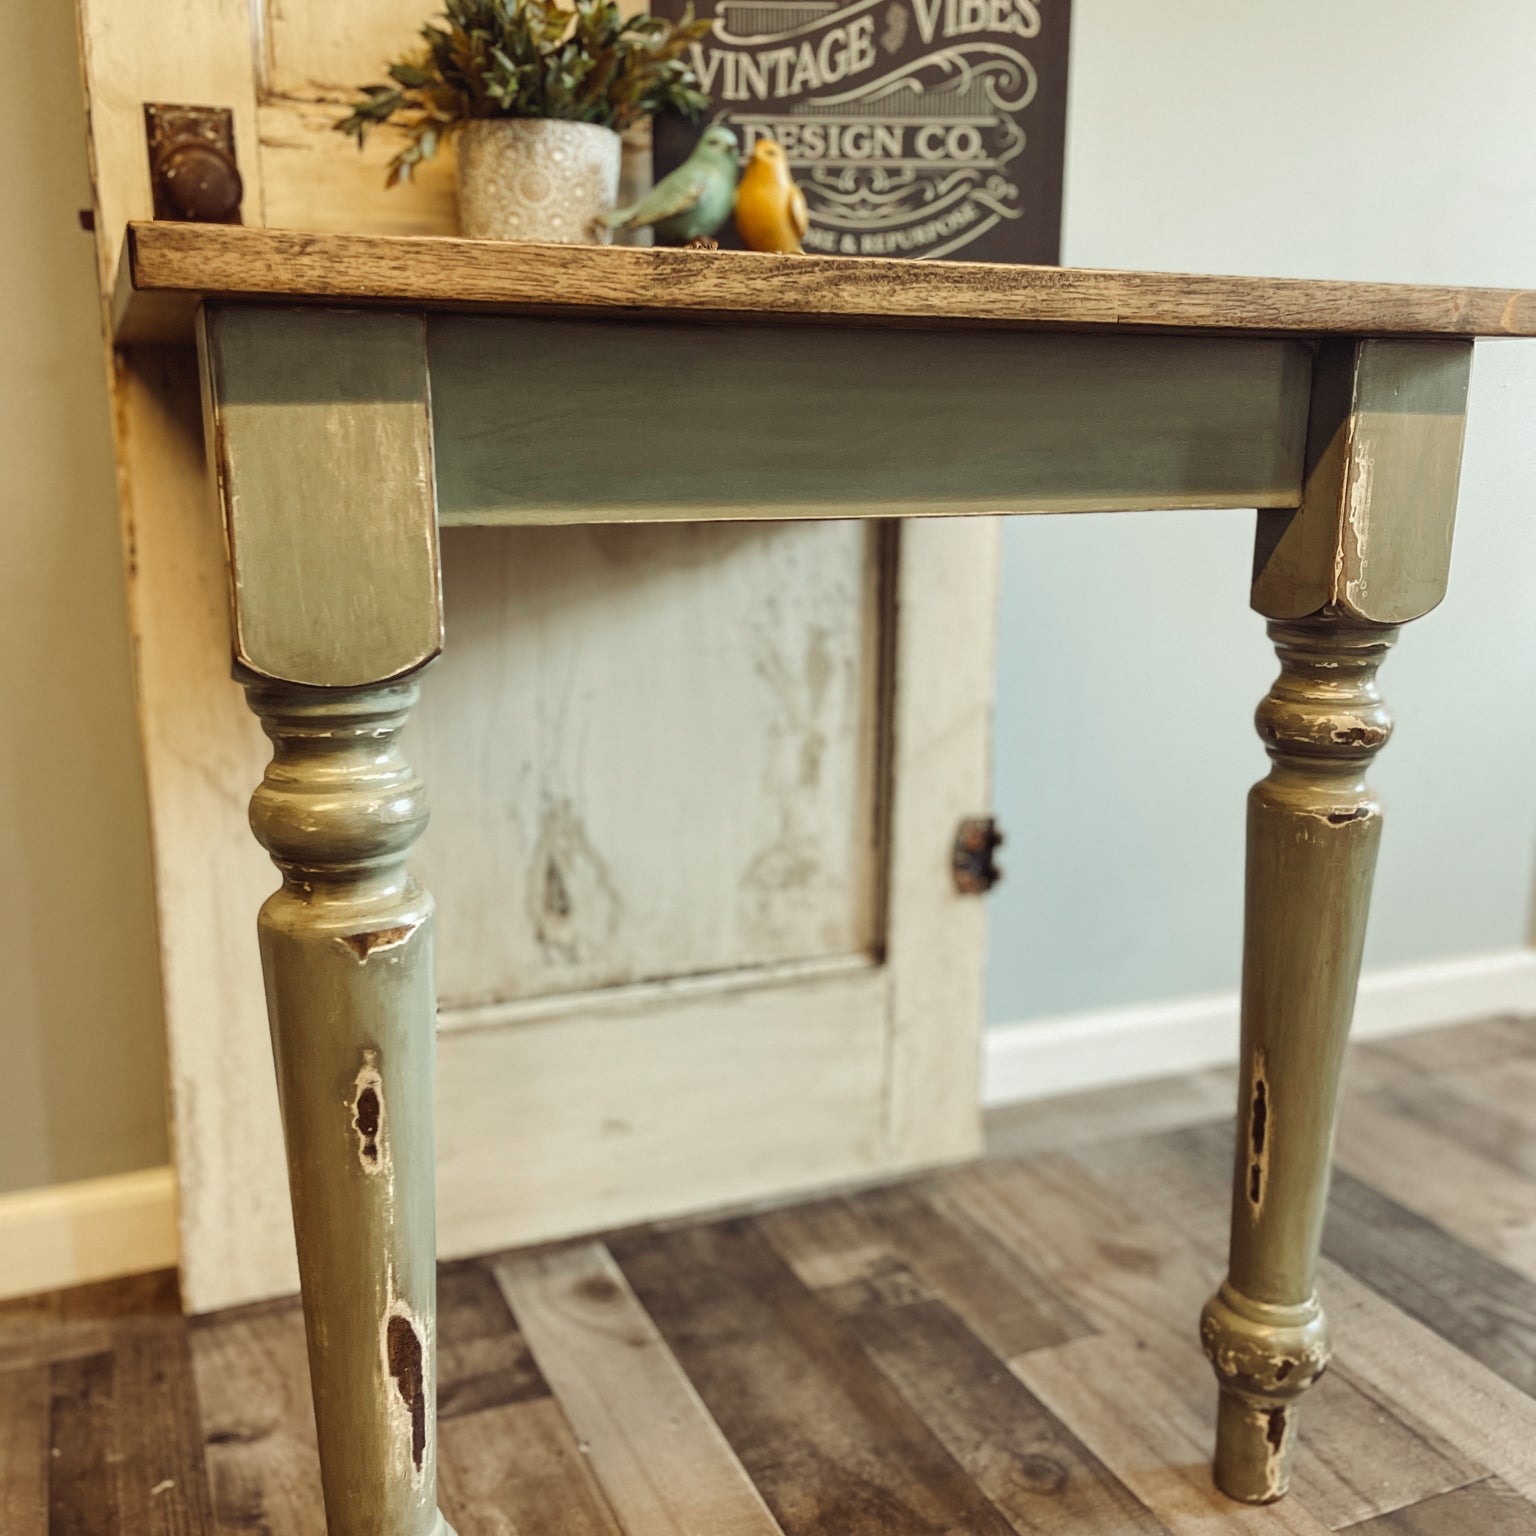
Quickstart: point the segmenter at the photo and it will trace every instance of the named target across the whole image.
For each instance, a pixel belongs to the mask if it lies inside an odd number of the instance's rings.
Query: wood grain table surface
[[[310,232],[162,222],[130,223],[114,304],[114,332],[118,342],[190,340],[193,308],[199,296],[363,303],[490,313],[587,313],[635,318],[682,317],[816,323],[1193,333],[1382,336],[1536,336],[1536,291],[996,265],[979,263],[473,241],[453,238]]]

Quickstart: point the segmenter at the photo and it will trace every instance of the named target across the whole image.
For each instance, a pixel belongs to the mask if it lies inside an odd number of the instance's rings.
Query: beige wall
[[[58,0],[22,0],[6,10],[11,49],[26,62],[0,94],[0,142],[5,144],[5,238],[0,241],[0,291],[8,300],[0,356],[0,505],[4,531],[0,584],[0,855],[9,877],[0,889],[0,931],[6,938],[0,975],[0,1191],[65,1181],[163,1163],[167,1156],[146,811],[135,729],[106,398],[96,305],[92,241],[76,219],[89,194],[73,7]]]

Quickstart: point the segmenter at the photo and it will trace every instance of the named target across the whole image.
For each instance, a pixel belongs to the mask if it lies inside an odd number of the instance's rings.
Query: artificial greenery
[[[434,156],[441,141],[468,121],[493,118],[548,118],[593,123],[620,131],[666,107],[694,118],[708,104],[686,52],[709,31],[710,20],[695,20],[690,6],[677,24],[647,14],[623,18],[614,0],[575,0],[572,10],[553,0],[446,0],[441,26],[428,21],[420,30],[426,49],[387,67],[392,84],[370,84],[337,129],[363,141],[370,130],[396,118],[408,141],[390,162],[388,185],[409,178],[415,165]]]

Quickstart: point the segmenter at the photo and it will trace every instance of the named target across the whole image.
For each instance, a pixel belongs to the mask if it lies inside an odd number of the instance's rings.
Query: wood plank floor
[[[1270,1509],[1240,1509],[1213,1492],[1207,1471],[1215,1388],[1194,1336],[1198,1310],[1223,1265],[1232,1073],[1210,1073],[1017,1107],[995,1118],[984,1164],[891,1188],[444,1266],[440,1280],[440,1469],[443,1505],[461,1536],[1044,1536],[1324,1536],[1536,1536],[1536,1021],[1494,1020],[1357,1048],[1352,1059],[1322,1280],[1339,1350],[1335,1367],[1307,1397],[1294,1495]],[[0,1304],[0,1536],[324,1536],[300,1312],[290,1301],[184,1322],[169,1273]]]

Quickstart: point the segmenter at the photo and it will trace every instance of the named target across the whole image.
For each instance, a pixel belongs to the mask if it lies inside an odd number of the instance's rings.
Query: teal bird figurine
[[[720,124],[707,128],[689,158],[662,179],[635,204],[604,216],[601,222],[611,229],[631,229],[651,225],[660,244],[677,245],[708,241],[733,212],[739,159],[738,141],[732,130]]]

